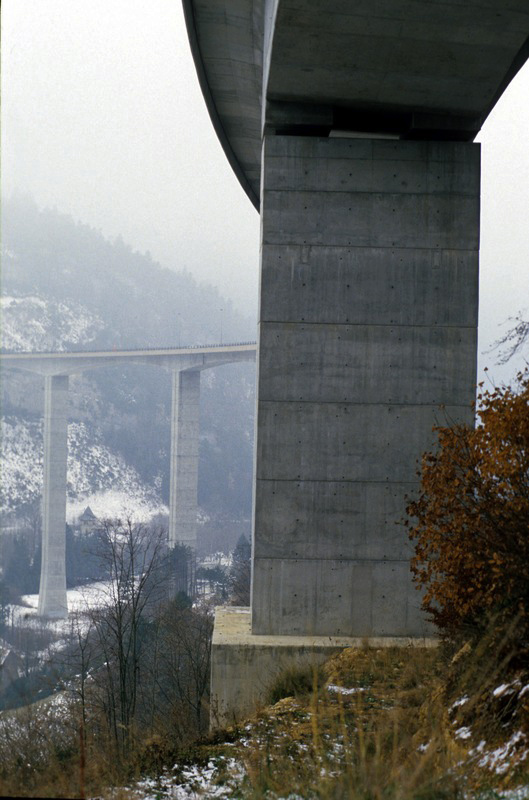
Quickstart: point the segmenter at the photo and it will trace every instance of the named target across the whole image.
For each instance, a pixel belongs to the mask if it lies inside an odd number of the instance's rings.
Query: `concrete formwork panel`
[[[263,244],[283,244],[324,245],[331,241],[336,246],[383,247],[405,247],[413,236],[417,247],[428,249],[457,249],[457,245],[469,230],[474,232],[463,249],[476,249],[478,245],[477,228],[479,213],[473,197],[458,195],[458,212],[454,213],[453,196],[439,195],[429,196],[405,193],[358,193],[349,206],[345,192],[292,192],[272,190],[268,194],[269,205],[268,226],[263,226]],[[313,225],[306,229],[300,211],[313,220]]]
[[[420,607],[420,596],[409,578],[409,560],[390,560],[379,558],[355,560],[348,558],[339,559],[321,558],[286,559],[258,558],[254,565],[254,580],[267,594],[267,604],[253,604],[253,629],[274,629],[278,635],[323,635],[321,630],[327,630],[327,635],[350,636],[368,637],[409,636],[412,629],[415,636],[427,635],[428,627],[424,624]]]
[[[329,245],[315,247],[303,245],[267,245],[266,270],[261,273],[261,323],[285,320],[290,322],[381,325],[474,326],[477,313],[477,295],[475,289],[478,273],[478,254],[476,250],[340,247]],[[289,290],[277,294],[276,285],[287,277],[289,281]],[[322,264],[325,272],[325,282],[321,279]]]
[[[260,437],[257,442],[257,481],[266,480],[352,481],[401,482],[414,481],[416,474],[418,460],[423,452],[432,448],[435,442],[434,426],[444,423],[447,419],[460,422],[468,421],[472,414],[466,406],[446,406],[445,410],[427,404],[399,405],[391,403],[305,402],[259,401]]]
[[[353,403],[377,403],[384,402],[398,404],[451,403],[453,398],[473,391],[476,333],[474,328],[453,326],[355,325],[344,324],[270,323],[263,330],[260,343],[260,360],[267,373],[267,380],[259,399],[266,401],[270,399],[284,401],[333,402],[337,399]],[[454,348],[461,350],[461,358],[453,359]],[[288,373],[289,381],[283,380]]]
[[[410,559],[411,545],[402,527],[403,497],[415,490],[415,481],[404,483],[387,483],[342,481],[305,481],[262,481],[257,499],[259,504],[256,513],[261,520],[260,535],[255,542],[254,558],[271,559],[307,558],[312,559]]]
[[[432,428],[448,420],[471,423],[475,391],[480,181],[479,146],[467,144],[271,136],[265,140],[263,156],[261,285],[258,380],[252,631],[258,635],[422,636],[427,630],[409,572],[409,546],[405,529],[398,525],[405,513],[405,496],[414,492],[418,458],[436,443]]]

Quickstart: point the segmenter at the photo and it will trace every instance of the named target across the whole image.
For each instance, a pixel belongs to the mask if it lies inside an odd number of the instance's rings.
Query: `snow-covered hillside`
[[[103,443],[97,427],[80,422],[71,422],[68,433],[68,462],[67,519],[72,522],[89,504],[97,517],[112,517],[130,513],[135,519],[144,520],[159,512],[166,512],[157,488],[145,484],[135,469]],[[104,326],[100,318],[75,301],[61,302],[33,294],[22,296],[5,295],[0,300],[2,331],[1,342],[4,350],[23,351],[34,351],[79,349],[88,344]],[[41,494],[43,477],[42,462],[43,455],[42,424],[19,416],[10,415],[1,419],[2,451],[2,465],[0,473],[0,511],[8,512],[39,499]]]
[[[83,423],[70,423],[68,433],[68,471],[67,518],[72,522],[89,504],[97,517],[113,517],[127,513],[139,520],[145,520],[157,513],[167,512],[155,487],[146,485],[140,478],[136,470],[125,462],[123,458],[103,444],[97,431],[91,430]],[[42,462],[42,424],[11,416],[2,418],[1,425],[2,447],[2,467],[0,477],[0,509],[6,513],[24,504],[32,503],[40,497],[43,477]]]
[[[97,333],[103,328],[102,320],[81,305],[72,301],[67,303],[54,301],[37,295],[15,296],[7,295],[0,298],[1,320],[1,345],[4,350],[25,351],[67,350],[92,341]]]

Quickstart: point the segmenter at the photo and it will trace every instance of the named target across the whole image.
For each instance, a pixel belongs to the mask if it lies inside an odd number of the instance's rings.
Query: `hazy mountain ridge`
[[[30,198],[17,196],[3,202],[3,250],[2,293],[20,295],[36,294],[54,302],[79,303],[89,312],[101,318],[104,324],[97,339],[102,345],[133,346],[156,346],[160,344],[192,344],[218,341],[221,336],[226,341],[255,338],[255,322],[245,318],[234,310],[231,301],[221,296],[214,286],[197,282],[187,271],[175,272],[155,263],[149,254],[136,253],[120,238],[110,243],[101,233],[53,209],[40,210]]]
[[[149,256],[135,253],[120,240],[110,243],[99,233],[53,210],[40,211],[30,199],[18,197],[3,203],[2,342],[3,350],[79,350],[103,347],[146,347],[219,341],[238,341],[254,339],[255,324],[238,314],[213,286],[199,285],[187,272],[175,273],[156,265]],[[143,507],[158,510],[168,503],[171,373],[148,366],[117,367],[88,372],[70,378],[70,508],[87,498],[105,499],[109,508],[116,505],[110,491],[142,499]],[[254,397],[254,365],[240,363],[202,374],[199,502],[206,514],[245,518],[250,516]],[[33,375],[3,371],[4,467],[1,479],[4,508],[15,509],[18,503],[36,497],[40,489],[37,466],[27,454],[40,448],[43,402],[43,379]],[[27,470],[27,486],[20,476]]]

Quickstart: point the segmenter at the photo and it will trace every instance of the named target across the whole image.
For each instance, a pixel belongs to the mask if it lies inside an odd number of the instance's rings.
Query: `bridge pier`
[[[262,701],[267,684],[280,664],[328,657],[338,645],[357,646],[363,638],[378,646],[431,643],[431,632],[409,573],[410,545],[403,525],[407,495],[417,489],[417,459],[434,445],[433,425],[457,422],[472,423],[476,381],[480,166],[478,145],[448,142],[282,136],[265,136],[261,196],[261,269],[251,627],[240,614],[217,615],[212,650],[212,725],[229,723]],[[266,673],[257,687],[255,677],[261,667]]]
[[[198,502],[198,461],[199,439],[200,387],[200,370],[182,370],[173,372],[171,424],[170,489],[169,546],[182,544],[196,551],[196,525]]]
[[[405,514],[405,497],[417,488],[417,459],[434,444],[433,426],[446,421],[472,423],[476,378],[480,178],[480,145],[465,143],[317,137],[265,136],[262,181],[262,244],[252,622],[253,634],[360,636],[422,636],[428,631],[409,572],[410,544],[400,522]]]
[[[63,618],[67,616],[67,604],[65,562],[66,488],[67,468],[68,396],[68,375],[52,375],[45,378],[44,445],[44,473],[42,511],[43,522],[42,539],[42,559],[38,611],[39,615],[50,618]]]

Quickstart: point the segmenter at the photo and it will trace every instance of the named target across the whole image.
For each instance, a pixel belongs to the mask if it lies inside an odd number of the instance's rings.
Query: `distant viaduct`
[[[60,618],[67,614],[65,563],[66,474],[67,465],[68,376],[93,369],[128,364],[149,364],[171,370],[173,374],[171,421],[169,545],[179,544],[196,548],[200,375],[203,370],[237,362],[255,360],[256,343],[233,344],[186,347],[82,352],[4,353],[0,355],[0,366],[39,374],[45,377],[43,519],[42,561],[38,613],[49,618]]]

